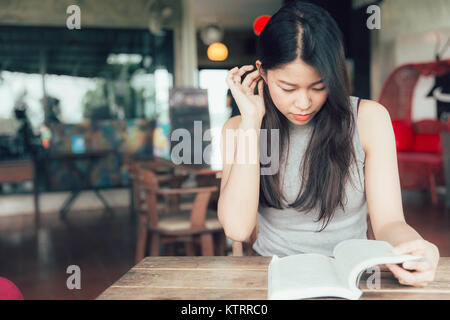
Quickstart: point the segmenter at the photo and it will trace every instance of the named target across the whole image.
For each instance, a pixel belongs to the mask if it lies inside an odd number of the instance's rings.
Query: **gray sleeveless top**
[[[348,239],[367,239],[367,206],[365,194],[364,173],[365,154],[360,141],[356,122],[353,140],[357,162],[357,166],[353,163],[351,167],[351,180],[348,180],[345,188],[346,196],[343,200],[344,210],[338,206],[333,217],[324,230],[318,232],[322,226],[323,220],[316,222],[319,212],[315,209],[309,212],[297,211],[293,208],[278,209],[259,206],[258,215],[259,232],[253,248],[258,254],[265,256],[277,255],[281,257],[301,253],[317,253],[329,256],[333,256],[333,248],[341,241]],[[280,163],[280,178],[283,193],[287,201],[291,204],[296,198],[300,190],[301,182],[299,167],[314,127],[314,120],[303,126],[290,123],[290,148],[288,161],[286,163],[286,147]],[[359,97],[350,97],[353,112],[356,121]],[[288,203],[281,201],[285,206]]]

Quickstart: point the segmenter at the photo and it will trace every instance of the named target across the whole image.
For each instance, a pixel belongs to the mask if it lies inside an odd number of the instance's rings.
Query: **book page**
[[[333,252],[336,262],[337,271],[341,279],[347,282],[350,287],[354,289],[357,284],[358,275],[366,269],[381,264],[395,264],[420,259],[422,258],[410,255],[400,255],[392,253],[392,245],[384,241],[361,239],[352,239],[350,240],[342,241],[336,246]]]
[[[334,259],[329,257],[317,254],[300,254],[279,258],[275,256],[269,266],[269,299],[300,299],[312,297],[327,296],[338,296],[346,298],[355,298],[349,296],[348,289],[345,289],[346,284],[342,283],[336,272],[334,265]]]

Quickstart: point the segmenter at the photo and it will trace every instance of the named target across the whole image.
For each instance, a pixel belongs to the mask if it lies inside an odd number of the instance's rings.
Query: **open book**
[[[362,292],[358,287],[360,277],[366,269],[382,264],[394,264],[423,259],[422,257],[410,255],[399,255],[392,253],[392,246],[388,243],[383,241],[360,239],[344,240],[336,245],[333,251],[334,258],[318,254],[300,254],[283,257],[273,256],[268,268],[268,299],[282,300],[291,299],[300,299],[320,297],[337,297],[355,300],[360,298]]]

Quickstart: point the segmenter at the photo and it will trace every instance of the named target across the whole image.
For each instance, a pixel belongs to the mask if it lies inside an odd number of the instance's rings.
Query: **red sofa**
[[[450,129],[450,124],[442,122],[438,119],[427,119],[416,122],[412,121],[412,108],[418,82],[421,76],[431,76],[438,77],[450,73],[450,59],[424,63],[406,64],[398,67],[390,74],[383,86],[378,102],[387,108],[391,118],[396,139],[398,164],[400,180],[402,190],[411,189],[429,189],[433,206],[438,203],[436,187],[445,185],[443,162],[443,151],[439,132]]]
[[[443,162],[443,154],[442,145],[439,133],[441,131],[448,130],[449,125],[437,120],[428,119],[412,123],[407,120],[393,120],[392,122],[396,141],[398,165],[401,185],[402,189],[424,189],[429,188],[433,206],[438,203],[436,190],[436,186],[445,185]]]

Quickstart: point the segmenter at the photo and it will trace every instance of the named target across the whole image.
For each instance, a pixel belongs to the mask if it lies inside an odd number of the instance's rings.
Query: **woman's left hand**
[[[403,263],[402,267],[395,264],[391,265],[386,265],[398,280],[400,284],[421,287],[425,286],[434,280],[435,274],[439,259],[439,251],[437,246],[423,239],[419,239],[402,243],[393,248],[393,252],[397,254],[409,254],[423,257],[425,259],[421,261],[412,261]]]

